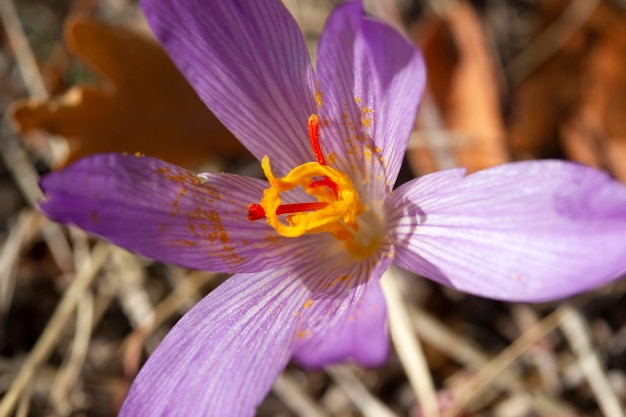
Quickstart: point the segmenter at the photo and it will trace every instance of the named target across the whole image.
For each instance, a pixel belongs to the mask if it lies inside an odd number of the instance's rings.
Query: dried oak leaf
[[[74,18],[66,21],[64,37],[70,51],[106,81],[100,85],[76,85],[60,97],[47,100],[27,100],[15,104],[13,118],[20,133],[41,129],[68,139],[70,151],[67,160],[59,161],[57,165],[65,165],[87,155],[110,151],[137,152],[164,159],[173,163],[189,167],[195,167],[215,160],[216,155],[229,158],[246,155],[245,149],[205,106],[159,45],[152,39],[130,30],[106,25],[84,18]]]
[[[626,183],[626,59],[626,13],[607,2],[600,2],[592,14],[561,47],[558,51],[533,73],[515,90],[513,98],[513,115],[510,132],[511,148],[516,158],[537,157],[564,157],[589,165],[605,169]],[[553,20],[553,13],[545,13],[544,20]],[[561,17],[567,4],[563,4],[559,10]]]
[[[589,35],[593,45],[584,60],[584,71],[580,103],[569,119],[564,122],[561,128],[561,140],[566,155],[571,159],[607,170],[626,183],[626,62],[624,58],[626,54],[626,13],[613,9],[609,4],[601,4],[591,17],[588,26]]]
[[[433,15],[428,16],[416,25],[412,35],[414,40],[422,47],[428,71],[427,88],[441,114],[443,124],[442,128],[449,132],[451,138],[462,138],[452,141],[450,149],[457,165],[466,167],[470,172],[507,162],[509,158],[505,144],[506,133],[499,103],[499,85],[496,74],[496,64],[490,49],[486,34],[478,16],[470,4],[460,0],[450,7],[445,20]],[[429,149],[416,149],[409,152],[409,160],[420,175],[434,169],[440,169],[432,160]]]

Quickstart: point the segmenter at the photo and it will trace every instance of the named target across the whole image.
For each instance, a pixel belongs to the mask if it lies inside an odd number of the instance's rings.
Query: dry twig
[[[454,401],[450,408],[445,413],[444,417],[455,417],[475,398],[481,394],[495,379],[495,378],[523,354],[560,324],[561,320],[561,309],[558,309],[538,323],[526,332],[479,371],[475,375],[472,379],[454,394]]]
[[[551,56],[561,48],[587,20],[599,4],[601,0],[573,0],[568,6],[557,21],[555,22],[523,50],[520,54],[510,61],[504,69],[507,77],[511,86],[518,85]]]
[[[101,242],[96,245],[91,255],[91,263],[85,268],[81,269],[61,300],[42,334],[19,371],[11,386],[0,403],[0,417],[9,417],[22,393],[37,370],[43,363],[51,352],[78,303],[92,283],[109,254],[111,248],[109,244]]]
[[[562,323],[561,327],[573,350],[576,354],[578,358],[578,364],[588,382],[602,412],[605,417],[624,417],[624,411],[617,397],[608,380],[606,372],[592,343],[591,337],[585,319],[578,310],[572,307],[564,307],[561,312]]]
[[[286,405],[299,416],[304,417],[328,417],[328,415],[306,391],[300,387],[297,381],[286,372],[282,373],[275,382],[272,391]]]
[[[81,373],[81,370],[86,359],[91,337],[93,322],[93,296],[90,291],[85,291],[78,302],[76,310],[76,327],[72,344],[65,361],[61,367],[55,378],[50,395],[50,401],[59,415],[70,415],[72,409],[69,399],[70,393]]]
[[[30,228],[32,227],[35,216],[31,209],[25,209],[19,214],[16,224],[12,227],[8,236],[0,250],[0,314],[6,314],[9,310],[15,284],[15,267],[19,257],[20,250]]]
[[[324,368],[327,372],[337,383],[365,417],[396,417],[398,416],[381,401],[371,393],[355,375],[347,365],[337,365]]]
[[[408,378],[425,417],[439,417],[439,406],[433,382],[421,345],[413,331],[410,317],[404,300],[397,285],[395,267],[391,266],[385,273],[381,279],[381,285],[387,304],[391,337],[398,355],[407,374]]]

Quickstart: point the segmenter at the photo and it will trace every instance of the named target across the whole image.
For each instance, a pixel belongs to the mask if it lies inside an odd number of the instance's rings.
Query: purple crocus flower
[[[268,181],[221,173],[194,175],[182,168],[148,157],[112,154],[89,157],[42,180],[47,199],[40,206],[51,219],[76,225],[140,254],[191,268],[236,273],[184,316],[148,360],[134,382],[122,410],[122,416],[251,416],[291,357],[304,366],[315,367],[349,359],[367,367],[382,364],[389,352],[385,306],[378,280],[391,262],[442,284],[477,295],[504,300],[537,302],[568,296],[608,282],[626,271],[626,188],[601,171],[562,161],[512,163],[466,176],[463,169],[448,170],[415,179],[392,192],[424,84],[424,67],[419,51],[390,27],[364,16],[359,2],[345,2],[331,15],[319,45],[317,70],[314,74],[299,28],[279,0],[143,0],[142,4],[154,32],[206,104],[261,162]]]

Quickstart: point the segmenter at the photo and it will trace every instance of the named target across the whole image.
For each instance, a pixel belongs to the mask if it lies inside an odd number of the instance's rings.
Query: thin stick
[[[335,365],[324,368],[327,372],[337,383],[354,404],[361,412],[366,417],[397,417],[397,415],[380,400],[371,393],[354,374],[350,368],[345,365]]]
[[[329,416],[305,390],[299,385],[297,381],[286,372],[284,372],[276,380],[272,389],[273,393],[286,405],[299,416],[304,417],[327,417]]]
[[[425,417],[439,417],[439,407],[434,385],[423,350],[413,329],[410,316],[401,293],[398,287],[395,269],[393,266],[386,271],[381,280],[381,285],[387,304],[391,337],[400,360],[403,365],[409,381]]]
[[[15,266],[18,259],[20,250],[29,230],[32,227],[35,216],[31,209],[23,209],[18,216],[17,223],[11,228],[8,236],[0,250],[0,315],[8,312],[10,306],[15,284]]]
[[[70,351],[66,361],[57,374],[51,390],[50,397],[51,401],[55,406],[57,413],[63,415],[69,415],[72,410],[68,400],[70,392],[79,377],[81,369],[86,358],[91,338],[91,334],[93,319],[93,296],[90,291],[86,291],[81,297],[76,308],[76,330]]]
[[[43,195],[38,185],[39,177],[36,171],[14,133],[9,132],[6,120],[2,121],[2,134],[0,142],[0,150],[6,166],[11,173],[16,184],[25,198],[31,206],[36,208],[39,201],[43,199]],[[55,223],[48,222],[42,228],[41,232],[57,265],[62,271],[67,272],[72,271],[72,260],[71,249],[65,238],[61,227]]]
[[[141,354],[145,347],[149,354],[154,349],[150,346],[144,346],[149,337],[167,320],[168,320],[189,302],[189,300],[198,295],[198,291],[206,284],[217,277],[218,273],[213,273],[201,271],[195,271],[190,273],[182,279],[173,292],[171,293],[154,308],[150,307],[149,313],[145,314],[135,323],[136,327],[134,331],[126,337],[122,344],[124,347],[124,368],[131,373],[135,372],[141,358]]]
[[[609,382],[601,361],[593,345],[589,331],[585,320],[579,311],[572,307],[565,307],[562,312],[562,329],[572,349],[576,354],[578,358],[578,364],[588,382],[602,412],[605,417],[624,417],[624,411],[614,391]]]
[[[20,397],[17,409],[14,417],[28,417],[30,409],[31,403],[30,399],[32,394],[34,381],[30,381]]]
[[[573,0],[567,7],[558,20],[550,26],[525,48],[522,52],[509,62],[505,68],[505,73],[511,86],[517,85],[525,79],[551,56],[563,46],[584,24],[595,10],[599,4],[601,0]]]
[[[558,326],[561,322],[561,315],[562,307],[545,318],[523,334],[514,342],[505,349],[489,363],[476,373],[474,377],[454,394],[454,401],[443,417],[456,417],[469,404],[471,400],[480,395],[495,379],[498,375],[502,372],[523,354]]]
[[[5,29],[9,43],[12,49],[18,65],[18,68],[24,81],[25,86],[29,91],[29,95],[33,98],[48,98],[48,92],[40,72],[33,52],[28,42],[18,14],[12,0],[0,0],[0,18]]]
[[[18,68],[31,98],[48,99],[49,95],[34,56],[27,39],[18,14],[12,0],[0,0],[0,19],[5,29],[8,41],[14,54]],[[2,122],[2,152],[5,163],[22,193],[31,206],[37,207],[37,202],[42,199],[43,195],[38,185],[39,177],[28,157],[15,135],[9,128],[7,119],[5,117]],[[45,225],[42,232],[51,253],[60,269],[66,272],[71,271],[71,251],[59,225],[55,224]]]
[[[558,373],[558,367],[552,344],[547,342],[532,349],[528,352],[531,361],[538,371],[542,387],[543,392],[554,394],[560,392],[562,389]],[[510,306],[512,317],[517,324],[521,332],[528,330],[540,320],[537,310],[526,304],[514,304]]]
[[[127,337],[124,344],[128,343],[135,333],[141,333],[143,338],[147,337],[156,329],[178,312],[181,307],[206,284],[217,277],[217,273],[206,272],[202,271],[194,271],[187,275],[177,287],[164,299],[156,306],[149,315],[144,315],[143,319],[138,322],[135,332]]]
[[[146,279],[146,271],[139,262],[138,258],[124,249],[117,248],[111,255],[115,265],[109,273],[117,274],[121,277],[119,290],[117,296],[123,311],[133,327],[145,320],[150,320],[154,314],[152,302],[144,284]]]
[[[11,386],[0,403],[0,417],[9,417],[13,410],[21,394],[33,376],[39,366],[43,364],[51,352],[79,301],[92,283],[110,252],[111,246],[103,242],[99,242],[92,251],[90,266],[80,270],[57,307],[45,329],[19,371]]]
[[[489,355],[449,329],[429,313],[415,306],[409,305],[410,314],[416,331],[424,342],[434,347],[444,354],[450,357],[469,368],[475,371],[479,370],[489,363],[490,359]],[[494,383],[503,388],[515,390],[516,389],[521,389],[523,385],[515,374],[511,369],[506,369],[496,377]]]

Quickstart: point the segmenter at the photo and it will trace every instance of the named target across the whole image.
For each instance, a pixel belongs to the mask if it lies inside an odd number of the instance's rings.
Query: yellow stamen
[[[349,177],[345,174],[335,169],[317,162],[308,162],[293,168],[284,178],[278,178],[272,173],[269,159],[266,155],[262,160],[261,165],[270,185],[264,192],[260,205],[263,209],[268,223],[281,235],[287,237],[297,237],[309,233],[329,232],[339,239],[344,240],[352,238],[353,232],[358,231],[357,218],[362,211],[360,199]],[[299,186],[320,202],[329,203],[318,210],[298,212],[287,215],[286,222],[281,220],[278,208],[281,204],[281,193],[294,189]],[[332,184],[333,186],[319,185],[321,184]]]

